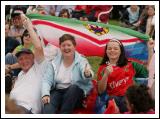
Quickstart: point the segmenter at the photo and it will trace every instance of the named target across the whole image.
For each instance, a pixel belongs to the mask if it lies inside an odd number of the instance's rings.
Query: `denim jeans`
[[[105,93],[107,92],[105,90],[103,93],[98,95],[96,99],[96,104],[95,105],[94,112],[97,114],[101,114],[105,111],[106,107],[106,101],[107,101],[109,96]]]
[[[7,53],[5,57],[5,62],[6,66],[7,64],[11,65],[17,63],[17,57],[11,53]],[[13,69],[13,76],[18,76],[18,75],[21,70],[20,68],[16,69]]]
[[[83,90],[79,88],[79,87],[75,85],[72,85],[67,88],[65,89],[56,89],[51,91],[50,98],[50,103],[44,105],[43,110],[42,110],[44,114],[53,114],[57,113],[64,114],[70,114],[72,113],[74,108],[75,108],[77,104],[82,103],[83,97],[84,99],[84,94]]]
[[[128,111],[127,106],[126,108],[125,96],[109,96],[106,104],[106,108],[108,106],[108,102],[110,99],[114,99],[120,111],[120,113],[123,113]]]

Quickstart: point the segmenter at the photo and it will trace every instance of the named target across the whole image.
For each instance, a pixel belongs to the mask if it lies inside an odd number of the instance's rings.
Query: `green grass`
[[[109,20],[109,22],[108,23],[112,25],[115,25],[120,26],[120,24],[118,20]]]
[[[92,56],[88,57],[87,58],[92,68],[92,71],[93,69],[95,76],[94,74],[94,79],[97,79],[97,73],[99,66],[100,63],[102,59],[102,57]]]

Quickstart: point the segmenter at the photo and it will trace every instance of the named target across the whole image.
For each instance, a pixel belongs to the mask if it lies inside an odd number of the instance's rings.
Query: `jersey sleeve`
[[[132,62],[132,65],[135,71],[135,77],[143,78],[147,78],[148,76],[148,72],[147,68],[143,65],[136,62]]]

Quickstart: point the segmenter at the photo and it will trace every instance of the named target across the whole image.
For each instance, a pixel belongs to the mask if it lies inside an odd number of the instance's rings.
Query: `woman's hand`
[[[89,66],[87,65],[89,64],[86,64],[84,72],[85,77],[87,77],[87,78],[91,77],[91,70]]]
[[[153,50],[154,46],[155,46],[154,41],[151,37],[147,43],[148,49]]]
[[[46,96],[42,97],[42,102],[45,104],[50,103],[50,96]]]
[[[111,64],[108,64],[108,65],[105,70],[104,74],[108,76],[110,74],[113,72],[113,68]]]

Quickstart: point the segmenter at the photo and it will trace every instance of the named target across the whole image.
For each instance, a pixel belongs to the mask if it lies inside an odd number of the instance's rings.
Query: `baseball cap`
[[[24,48],[22,49],[14,55],[18,58],[21,54],[33,54],[33,53],[30,49]]]

